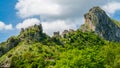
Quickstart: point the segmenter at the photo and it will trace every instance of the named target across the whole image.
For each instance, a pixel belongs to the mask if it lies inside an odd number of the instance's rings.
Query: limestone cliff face
[[[94,7],[90,9],[89,12],[84,15],[85,20],[85,24],[83,24],[89,28],[87,29],[93,30],[91,31],[95,31],[95,33],[96,33],[100,36],[107,40],[112,41],[120,41],[120,27],[117,25],[120,24],[120,23],[116,24],[116,22],[109,18],[105,12],[106,11],[104,11],[99,7]]]

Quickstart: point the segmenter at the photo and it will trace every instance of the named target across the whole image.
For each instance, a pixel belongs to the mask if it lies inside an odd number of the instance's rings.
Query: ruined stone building
[[[62,35],[61,35],[63,38],[67,36],[65,35],[69,33],[69,31],[68,30],[64,30],[62,33]]]
[[[56,37],[60,36],[59,30],[58,32],[54,32],[54,35],[52,36]]]

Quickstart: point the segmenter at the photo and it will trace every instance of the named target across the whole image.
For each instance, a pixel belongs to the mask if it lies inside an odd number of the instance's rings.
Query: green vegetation
[[[113,23],[115,23],[119,28],[120,26],[120,22],[116,20],[112,19],[111,19]]]
[[[2,53],[1,51],[6,50],[5,48],[8,48],[6,44],[10,43],[8,44],[15,45],[10,49],[6,49],[8,50],[2,54],[1,54],[0,61],[0,67],[9,66],[7,67],[16,68],[119,68],[120,66],[120,43],[114,42],[110,42],[105,40],[97,35],[93,32],[84,32],[84,34],[81,30],[77,30],[74,32],[69,32],[66,36],[65,38],[59,37],[51,37],[51,38],[42,32],[39,32],[42,30],[37,30],[40,28],[36,28],[39,26],[29,27],[30,30],[27,29],[22,31],[17,37],[13,37],[9,38],[7,42],[5,42],[1,43],[0,47],[0,53]]]

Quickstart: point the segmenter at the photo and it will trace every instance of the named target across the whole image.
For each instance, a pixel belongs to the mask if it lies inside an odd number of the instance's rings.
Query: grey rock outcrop
[[[86,28],[92,30],[90,31],[95,31],[95,33],[96,33],[100,36],[109,41],[116,41],[116,42],[120,41],[120,25],[119,27],[120,23],[119,22],[115,21],[108,16],[104,10],[103,10],[99,7],[94,7],[90,9],[89,12],[84,15],[85,20],[85,24],[84,25],[89,27]],[[115,23],[117,22],[117,24]]]

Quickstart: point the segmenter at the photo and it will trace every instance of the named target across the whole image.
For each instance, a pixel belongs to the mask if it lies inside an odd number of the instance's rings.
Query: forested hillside
[[[119,68],[120,66],[120,48],[119,35],[113,39],[113,41],[112,42],[111,37],[108,39],[105,38],[109,36],[102,36],[97,33],[93,29],[89,28],[88,29],[85,27],[89,27],[89,23],[87,23],[87,25],[85,24],[81,26],[81,27],[74,31],[69,31],[65,34],[63,35],[59,34],[51,37],[44,33],[43,34],[43,29],[42,24],[31,26],[30,27],[25,29],[21,29],[21,31],[19,35],[10,37],[7,41],[1,43],[0,46],[0,67],[20,68]],[[119,28],[118,25],[114,24],[112,25],[117,26],[114,28]],[[115,19],[111,21],[114,23],[116,23]],[[111,28],[110,28],[112,31],[112,26],[110,24]],[[114,35],[109,35],[112,36],[114,37]],[[96,28],[98,27],[94,25]],[[97,30],[99,31],[101,28]],[[115,38],[117,38],[117,42],[116,40]],[[107,26],[106,29],[108,30]],[[99,23],[101,22],[96,22]],[[115,33],[110,33],[113,34]],[[118,21],[117,23],[119,23]],[[100,28],[100,25],[99,26]]]

